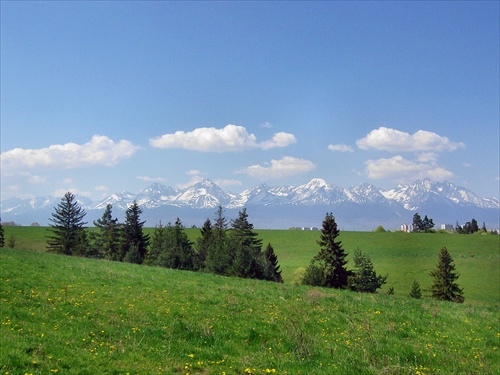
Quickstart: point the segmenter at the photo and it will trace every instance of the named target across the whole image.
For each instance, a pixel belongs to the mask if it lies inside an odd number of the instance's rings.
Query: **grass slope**
[[[1,249],[0,254],[1,335],[0,374],[267,374],[498,374],[500,329],[497,306],[464,305],[383,295],[372,295],[232,278],[113,262],[77,258],[38,252]]]
[[[377,233],[369,232],[350,232],[342,231],[339,237],[346,251],[352,255],[357,247],[370,256],[377,272],[384,275],[389,274],[388,282],[382,289],[383,294],[390,286],[394,287],[396,296],[408,296],[414,280],[418,281],[422,289],[428,289],[432,282],[429,272],[435,268],[438,262],[438,255],[441,248],[446,246],[454,259],[457,271],[460,275],[458,283],[464,290],[466,303],[489,303],[500,304],[500,236],[490,235],[462,235],[442,233],[421,234],[396,232]],[[312,257],[318,253],[319,247],[316,242],[320,235],[320,231],[268,230],[256,230],[265,247],[269,241],[275,249],[285,282],[292,283],[298,280],[301,269],[306,268]],[[4,227],[6,243],[12,235],[16,242],[15,248],[39,251],[46,251],[47,227]],[[199,235],[199,229],[187,229],[186,231],[190,239],[194,241]],[[153,228],[146,228],[147,232],[152,233]]]

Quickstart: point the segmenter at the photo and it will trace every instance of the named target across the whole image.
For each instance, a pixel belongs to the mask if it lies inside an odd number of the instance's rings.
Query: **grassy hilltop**
[[[390,277],[380,293],[384,293],[389,287],[394,287],[396,295],[407,296],[415,279],[423,289],[430,287],[432,280],[428,273],[437,266],[439,250],[446,245],[454,260],[459,275],[458,284],[463,287],[467,303],[500,303],[500,236],[475,234],[476,235],[461,235],[442,233],[416,233],[388,232],[384,233],[362,232],[344,232],[340,233],[339,238],[347,252],[352,255],[357,247],[370,256],[378,273],[383,275],[388,273]],[[320,231],[280,230],[256,230],[263,242],[264,248],[270,241],[278,257],[285,283],[294,283],[300,278],[301,270],[307,267],[312,257],[320,250],[316,242],[319,238]],[[39,251],[46,251],[47,227],[4,227],[6,243],[12,235],[15,239],[15,248]],[[199,236],[200,229],[185,229],[192,242]],[[152,233],[153,228],[145,228],[146,232]]]
[[[0,374],[268,374],[500,374],[500,325],[498,313],[500,302],[499,236],[428,234],[341,232],[340,239],[350,254],[358,247],[371,256],[377,273],[390,273],[387,286],[394,286],[396,294],[391,296],[383,290],[378,294],[364,294],[294,285],[293,281],[318,250],[318,232],[258,230],[260,238],[273,244],[283,271],[285,284],[241,279],[100,260],[85,259],[45,253],[46,228],[4,227],[6,243],[15,238],[15,247],[0,250],[0,294],[2,306],[0,333]],[[439,302],[428,299],[417,300],[407,297],[414,279],[425,289],[431,285],[429,271],[435,268],[439,251],[444,245],[450,250],[460,276],[458,283],[465,291],[466,304]],[[199,230],[191,229],[186,231],[193,241],[198,235]]]
[[[373,295],[233,278],[98,260],[85,259],[28,251],[2,249],[0,253],[0,268],[2,309],[0,369],[3,374],[267,374],[498,374],[500,329],[498,318],[498,306],[448,303],[379,294]]]

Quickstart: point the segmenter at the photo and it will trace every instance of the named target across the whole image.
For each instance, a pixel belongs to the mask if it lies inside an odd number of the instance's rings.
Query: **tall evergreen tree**
[[[227,226],[227,220],[224,216],[224,211],[222,206],[219,206],[217,211],[212,230],[212,243],[207,254],[205,261],[205,267],[208,272],[224,275],[230,275],[232,264],[232,256],[228,245]]]
[[[231,249],[234,256],[232,270],[234,275],[240,277],[262,279],[264,275],[263,272],[263,268],[261,260],[262,240],[257,238],[258,234],[253,229],[253,225],[248,220],[248,215],[244,207],[239,213],[237,218],[232,221],[231,237]]]
[[[85,210],[80,207],[74,196],[71,192],[67,192],[56,207],[54,212],[49,220],[52,223],[49,230],[52,234],[48,236],[47,246],[49,251],[69,255],[76,255],[85,256],[88,246],[88,239],[83,226],[87,223],[83,221],[86,214]]]
[[[150,240],[150,244],[144,263],[149,265],[166,266],[162,263],[162,259],[167,252],[170,246],[168,232],[169,227],[171,227],[170,222],[167,227],[163,226],[161,222],[155,227]]]
[[[122,260],[129,261],[139,264],[143,262],[147,252],[147,248],[150,240],[148,235],[143,233],[143,228],[145,221],[140,221],[140,215],[142,214],[142,210],[135,200],[132,205],[128,207],[125,213],[125,217],[126,217],[123,229],[124,231],[124,242],[122,248]],[[132,251],[134,253],[127,254]]]
[[[120,261],[122,243],[121,228],[117,218],[113,219],[112,216],[112,205],[108,203],[101,218],[92,223],[100,230],[94,233],[94,245],[99,253],[106,259],[116,261]]]
[[[205,269],[206,265],[206,259],[209,252],[210,252],[214,242],[214,233],[210,219],[207,218],[200,230],[200,234],[201,236],[197,238],[196,244],[197,254],[197,269]]]
[[[4,231],[1,221],[1,217],[0,219],[0,248],[3,248],[5,246],[5,242]]]
[[[451,301],[459,303],[464,302],[463,289],[460,288],[456,282],[459,276],[455,271],[455,267],[451,256],[446,247],[443,247],[440,252],[439,257],[439,262],[436,269],[429,274],[433,277],[433,283],[431,287],[432,298],[440,300]]]
[[[327,213],[322,225],[320,238],[317,242],[320,246],[320,252],[312,259],[311,263],[307,268],[301,283],[305,284],[335,288],[346,288],[348,285],[348,277],[352,275],[352,272],[346,269],[347,259],[346,261],[347,254],[342,247],[341,241],[335,241],[340,234],[335,219],[332,213]]]
[[[280,267],[278,263],[278,259],[271,244],[269,243],[266,248],[264,252],[264,278],[267,280],[276,282],[283,283],[283,279],[281,273]]]
[[[169,250],[170,258],[170,263],[167,267],[175,269],[190,270],[195,270],[195,255],[192,247],[193,243],[189,240],[184,230],[181,220],[177,218],[174,226],[172,229],[172,246]]]

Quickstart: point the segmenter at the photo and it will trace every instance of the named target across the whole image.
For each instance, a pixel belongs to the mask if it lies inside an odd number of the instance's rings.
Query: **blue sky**
[[[47,195],[60,196],[69,190],[96,200],[118,191],[137,192],[155,181],[180,188],[207,177],[235,194],[263,182],[269,185],[299,185],[316,176],[342,187],[368,182],[385,189],[424,178],[451,181],[484,196],[499,196],[499,84],[499,2],[452,2],[37,2],[1,1],[1,198]]]

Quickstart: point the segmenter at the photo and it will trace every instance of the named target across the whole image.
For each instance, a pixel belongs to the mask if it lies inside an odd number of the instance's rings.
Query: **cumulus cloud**
[[[433,132],[420,130],[412,135],[408,133],[385,127],[381,127],[368,133],[366,137],[359,139],[356,143],[359,148],[365,150],[373,149],[394,152],[415,152],[430,151],[434,152],[445,151],[453,151],[466,146],[461,142],[452,142],[446,137],[441,136]]]
[[[165,149],[170,148],[179,148],[204,152],[227,152],[240,151],[257,148],[268,149],[278,147],[285,147],[297,141],[292,134],[280,132],[275,134],[271,140],[258,143],[254,134],[249,134],[245,127],[230,124],[221,129],[210,127],[202,127],[189,132],[180,131],[170,134],[165,134],[159,137],[150,139],[149,142],[152,147]]]
[[[311,171],[315,169],[316,165],[310,161],[292,157],[286,156],[279,160],[271,160],[271,162],[263,165],[253,165],[245,168],[239,171],[240,173],[244,173],[250,176],[260,178],[279,178],[291,176]]]
[[[328,150],[339,152],[354,152],[354,150],[350,146],[342,144],[339,144],[333,145],[332,144],[328,146]]]
[[[17,173],[22,170],[40,168],[65,169],[70,169],[96,165],[112,166],[118,163],[121,159],[130,157],[139,149],[130,142],[126,140],[115,142],[106,136],[94,135],[89,142],[81,145],[73,143],[68,143],[61,145],[52,145],[46,148],[38,149],[28,149],[16,148],[1,154],[1,159],[2,173],[8,174]]]
[[[66,188],[56,189],[52,194],[52,196],[57,197],[63,197],[67,192],[71,192],[74,195],[76,195],[89,198],[91,196],[89,192],[85,191],[81,191],[77,188],[73,187],[74,188]]]
[[[387,159],[370,160],[366,161],[365,164],[367,169],[368,177],[374,179],[394,179],[399,182],[404,183],[413,181],[416,179],[421,179],[428,178],[437,181],[444,181],[454,177],[453,173],[433,163],[428,163],[416,162],[402,158],[402,156],[398,155]]]

